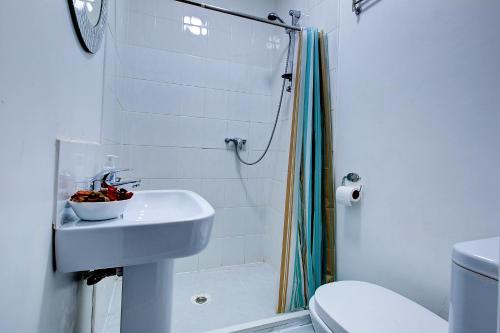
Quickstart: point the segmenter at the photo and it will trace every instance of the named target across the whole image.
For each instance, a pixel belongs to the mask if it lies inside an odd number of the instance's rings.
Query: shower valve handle
[[[238,138],[239,137],[235,137],[233,138],[225,138],[225,142],[226,144],[233,143],[236,148],[242,151],[247,141],[246,139]]]

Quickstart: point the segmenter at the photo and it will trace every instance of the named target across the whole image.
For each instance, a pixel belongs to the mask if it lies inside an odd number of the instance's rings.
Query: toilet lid
[[[484,275],[493,279],[498,280],[499,276],[499,246],[500,238],[498,237],[491,238],[471,241],[456,244],[453,249],[452,256],[453,262],[471,271]]]
[[[392,291],[370,283],[355,281],[341,281],[321,286],[316,291],[314,297],[315,307],[318,315],[327,326],[335,333],[423,333],[448,333],[448,322],[416,303]]]

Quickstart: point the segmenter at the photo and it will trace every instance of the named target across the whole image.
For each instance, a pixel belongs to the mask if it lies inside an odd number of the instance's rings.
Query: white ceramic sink
[[[198,253],[206,247],[209,240],[215,210],[205,200],[195,193],[187,191],[168,190],[166,191],[137,191],[128,206],[123,218],[95,222],[79,221],[63,224],[56,232],[56,260],[58,271],[69,272],[128,266],[154,262],[160,259],[185,257]]]
[[[170,321],[173,269],[173,259],[193,255],[202,251],[208,245],[214,218],[214,210],[209,203],[197,194],[189,191],[175,190],[163,190],[161,191],[136,191],[129,204],[123,218],[95,222],[79,221],[66,223],[56,229],[55,236],[56,261],[57,269],[62,272],[73,272],[118,267],[123,267],[122,324],[121,333],[135,332],[165,333],[170,331]]]

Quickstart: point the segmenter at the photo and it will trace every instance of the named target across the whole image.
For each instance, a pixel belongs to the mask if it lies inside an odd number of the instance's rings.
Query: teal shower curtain
[[[280,280],[280,298],[278,306],[278,312],[290,311],[306,308],[309,300],[319,286],[334,280],[334,236],[332,144],[331,122],[326,38],[322,32],[310,28],[301,33],[297,66],[294,109],[290,150],[283,246],[282,265]]]

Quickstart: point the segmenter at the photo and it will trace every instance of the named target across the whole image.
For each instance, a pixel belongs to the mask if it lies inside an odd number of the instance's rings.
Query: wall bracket
[[[365,0],[352,0],[352,12],[354,12],[356,16],[358,16],[360,15],[362,11],[362,8],[361,3]]]

